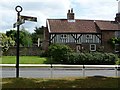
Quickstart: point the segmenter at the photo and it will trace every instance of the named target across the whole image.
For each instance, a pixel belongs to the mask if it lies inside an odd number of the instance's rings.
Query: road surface
[[[102,69],[102,70],[100,69],[96,70],[95,68],[94,70],[92,69],[93,70],[89,69],[85,70],[85,72],[81,69],[83,68],[52,68],[54,69],[48,68],[39,68],[35,67],[37,68],[20,68],[20,77],[29,78],[54,78],[69,77],[73,77],[88,76],[105,76],[109,77],[120,76],[120,71],[117,71],[113,69]],[[16,68],[4,68],[6,67],[2,68],[2,78],[9,78],[16,77]]]

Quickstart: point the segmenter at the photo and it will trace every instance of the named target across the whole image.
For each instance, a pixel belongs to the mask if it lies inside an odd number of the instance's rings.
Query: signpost
[[[21,19],[31,21],[37,22],[37,18],[36,17],[26,16],[21,15],[20,18]]]
[[[16,6],[15,9],[17,12],[17,22],[13,24],[13,28],[17,27],[17,41],[16,54],[16,78],[19,78],[19,31],[20,25],[21,25],[26,22],[25,21],[25,20],[37,22],[37,17],[24,16],[20,15],[20,12],[22,12],[22,7],[20,6]]]
[[[26,22],[25,21],[24,19],[21,20],[13,24],[13,28],[17,27],[17,25],[21,25]]]

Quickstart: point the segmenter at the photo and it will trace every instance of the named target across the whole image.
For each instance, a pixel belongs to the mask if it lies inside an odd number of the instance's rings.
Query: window
[[[62,34],[61,37],[61,39],[67,39],[67,35],[66,34]]]
[[[120,45],[119,44],[115,44],[115,52],[118,53],[120,52]]]
[[[61,34],[60,39],[62,40],[59,42],[63,43],[67,43],[68,41],[68,35],[66,34]]]
[[[81,51],[81,45],[77,45],[76,47],[76,51],[79,52]]]
[[[92,35],[88,34],[86,35],[86,39],[92,39]]]
[[[96,45],[94,44],[90,44],[90,51],[96,51]]]
[[[120,38],[120,31],[115,31],[115,37]]]
[[[91,43],[92,41],[92,35],[91,34],[87,34],[86,37],[86,43]]]

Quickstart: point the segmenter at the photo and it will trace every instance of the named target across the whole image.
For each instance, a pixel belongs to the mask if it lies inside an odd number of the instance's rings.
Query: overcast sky
[[[67,17],[67,15],[68,9],[73,8],[73,10],[75,14],[75,18],[78,19],[103,20],[114,20],[115,17],[117,12],[118,12],[118,5],[116,0],[1,0],[0,3],[0,21],[1,19],[0,26],[0,32],[5,32],[11,30],[9,29],[13,29],[13,25],[16,21],[16,13],[15,8],[18,4],[19,5],[23,7],[23,12],[22,10],[21,15],[32,16],[33,16],[37,17],[38,21],[39,22],[27,22],[20,26],[23,26],[32,33],[33,32],[35,27],[46,26],[46,20],[47,18],[52,19],[58,19],[58,18],[62,19],[66,19]]]

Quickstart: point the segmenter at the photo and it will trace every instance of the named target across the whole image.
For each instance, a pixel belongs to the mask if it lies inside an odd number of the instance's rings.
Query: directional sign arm
[[[26,16],[22,16],[21,14],[20,18],[25,20],[37,22],[37,17]]]
[[[20,21],[13,24],[13,28],[17,27],[17,25],[20,25],[26,22],[24,21],[26,20],[22,19]]]

